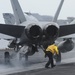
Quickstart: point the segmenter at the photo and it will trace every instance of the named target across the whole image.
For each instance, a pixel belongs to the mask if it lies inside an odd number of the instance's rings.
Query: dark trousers
[[[53,55],[50,51],[46,51],[46,55],[47,55],[49,59],[45,66],[45,67],[49,67],[50,63],[52,68],[54,65],[53,59]]]

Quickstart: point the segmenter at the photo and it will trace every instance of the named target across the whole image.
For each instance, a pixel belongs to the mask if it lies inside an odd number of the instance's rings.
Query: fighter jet
[[[16,22],[16,25],[10,24],[11,25],[7,24],[0,24],[0,33],[1,33],[15,37],[15,39],[11,42],[9,47],[15,47],[17,52],[22,49],[25,50],[24,53],[26,58],[28,59],[28,56],[32,55],[39,50],[38,49],[37,47],[39,46],[39,47],[43,46],[45,49],[49,44],[53,44],[57,38],[67,35],[75,33],[75,24],[64,25],[60,26],[56,23],[57,17],[58,19],[58,15],[60,11],[60,10],[64,0],[61,0],[61,2],[59,6],[58,11],[59,11],[57,15],[57,12],[52,22],[39,22],[36,18],[32,18],[30,19],[28,15],[25,14],[25,16],[18,2],[18,0],[11,0],[11,2],[13,9]],[[19,48],[20,47],[22,48]]]

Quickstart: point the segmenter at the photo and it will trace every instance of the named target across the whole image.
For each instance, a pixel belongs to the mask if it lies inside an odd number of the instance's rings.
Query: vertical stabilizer
[[[5,22],[5,24],[13,24],[14,26],[15,22],[15,19],[13,14],[9,13],[3,13],[3,17]]]
[[[64,0],[61,0],[60,4],[57,10],[53,19],[53,22],[56,22],[58,18],[59,14],[63,4]]]
[[[18,0],[11,0],[11,3],[13,10],[15,18],[17,24],[21,24],[22,22],[26,21],[26,19],[22,10],[19,4]]]

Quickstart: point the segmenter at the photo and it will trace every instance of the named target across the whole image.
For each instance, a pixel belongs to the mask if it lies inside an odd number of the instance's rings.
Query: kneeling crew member
[[[53,68],[55,66],[53,60],[53,55],[56,54],[54,53],[59,54],[58,48],[54,43],[53,45],[49,45],[46,50],[46,52],[45,52],[49,59],[50,60],[46,63],[45,68],[49,68],[50,63],[51,64],[51,68]]]

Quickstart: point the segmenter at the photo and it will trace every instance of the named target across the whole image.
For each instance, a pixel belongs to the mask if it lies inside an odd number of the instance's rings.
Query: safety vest
[[[54,53],[59,54],[59,52],[57,46],[53,44],[53,45],[48,46],[46,50],[47,51],[53,52],[52,53],[52,54],[56,54]]]

